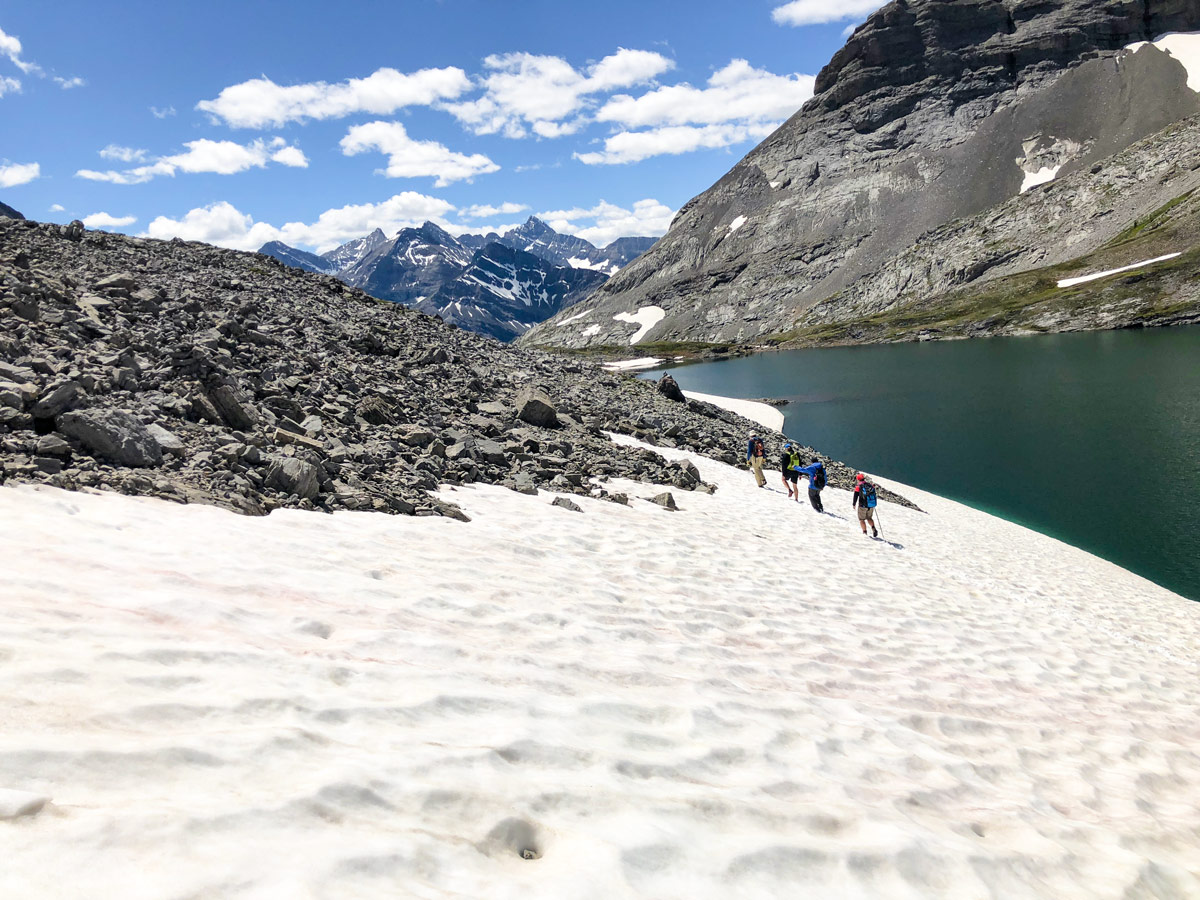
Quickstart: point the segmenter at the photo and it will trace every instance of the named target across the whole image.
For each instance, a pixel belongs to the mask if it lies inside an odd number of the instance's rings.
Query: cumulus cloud
[[[467,155],[455,152],[434,141],[420,141],[410,138],[401,123],[378,121],[352,127],[340,143],[343,153],[348,156],[377,150],[390,158],[384,172],[388,177],[403,178],[430,176],[436,179],[435,186],[444,187],[456,181],[469,180],[477,175],[498,171],[500,167],[483,154]]]
[[[15,164],[8,164],[0,163],[0,188],[8,188],[28,183],[40,177],[40,167],[39,163]]]
[[[391,68],[382,68],[365,78],[349,80],[335,84],[316,82],[287,86],[278,85],[265,76],[225,88],[215,99],[198,102],[197,108],[230,126],[252,128],[280,127],[286,123],[315,119],[339,118],[356,113],[388,115],[403,107],[423,105],[456,98],[470,88],[470,80],[460,68],[423,69],[408,75]]]
[[[860,18],[875,11],[883,5],[881,0],[793,0],[772,10],[772,18],[778,24],[799,26],[835,22],[853,18]]]
[[[620,48],[617,52],[580,71],[560,57],[536,55],[522,52],[492,55],[485,58],[484,65],[491,73],[483,78],[484,95],[476,100],[444,105],[462,124],[478,135],[499,133],[512,138],[526,137],[530,131],[541,137],[558,137],[576,132],[587,121],[582,115],[592,95],[646,83],[673,67],[672,61],[658,53]]]
[[[118,228],[130,225],[137,221],[137,217],[133,216],[115,217],[106,212],[98,212],[85,217],[81,220],[84,225],[89,228]]]
[[[50,206],[49,209],[50,212],[61,212],[65,211],[65,207],[57,203]]]
[[[706,87],[698,88],[687,83],[661,87],[636,97],[622,94],[612,97],[596,114],[596,119],[613,123],[622,129],[604,141],[604,150],[575,154],[576,158],[589,165],[630,163],[661,155],[674,155],[705,148],[718,148],[765,137],[813,95],[815,77],[804,74],[778,75],[751,66],[746,60],[736,59],[710,77]]]
[[[67,78],[54,76],[53,80],[63,89],[67,90],[78,87],[85,86],[87,82],[82,78],[78,76]]]
[[[102,158],[126,163],[139,162],[143,161],[147,155],[147,151],[143,149],[138,149],[111,144],[97,152]]]
[[[19,79],[4,76],[0,76],[0,98],[9,93],[18,93],[22,90],[22,85]]]
[[[173,176],[178,172],[190,173],[235,174],[254,168],[264,168],[270,160],[289,166],[307,166],[307,160],[298,148],[288,145],[284,139],[277,137],[270,141],[257,140],[245,145],[230,141],[215,141],[203,139],[185,143],[186,152],[157,158],[148,164],[120,171],[115,170],[101,171],[82,169],[76,172],[76,176],[88,180],[124,185],[145,183],[158,176]],[[123,154],[129,154],[131,161],[144,159],[144,152],[110,145],[99,153],[106,158],[125,160]]]
[[[350,205],[325,211],[313,223],[291,222],[278,227],[265,222],[258,222],[226,201],[191,210],[178,220],[161,215],[150,222],[144,236],[166,239],[174,237],[205,242],[240,250],[256,250],[269,241],[278,240],[293,246],[310,247],[319,252],[325,252],[349,240],[361,237],[378,228],[390,235],[402,228],[419,225],[428,220],[443,222],[455,207],[445,200],[413,192],[403,192],[377,204]]]
[[[164,119],[176,115],[176,110],[173,106],[169,106],[162,108],[151,106],[149,108],[154,117],[160,119]]]
[[[39,66],[22,58],[22,45],[19,39],[13,35],[9,35],[0,28],[0,56],[6,57],[19,69],[25,74],[40,74],[41,70]]]
[[[654,199],[644,199],[636,202],[631,210],[601,200],[596,206],[589,209],[577,208],[541,212],[536,215],[557,231],[577,235],[601,247],[620,237],[631,236],[660,236],[668,230],[675,211]]]
[[[530,208],[526,205],[513,202],[504,202],[498,206],[488,205],[473,205],[461,211],[462,217],[475,219],[492,217],[499,215],[514,215]]]

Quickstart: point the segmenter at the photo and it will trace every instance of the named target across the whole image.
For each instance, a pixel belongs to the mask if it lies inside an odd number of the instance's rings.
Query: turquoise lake
[[[735,397],[787,399],[785,433],[863,470],[952,498],[1038,530],[1110,560],[1191,599],[1200,600],[1200,327],[1191,327],[779,352],[668,368],[684,389]]]

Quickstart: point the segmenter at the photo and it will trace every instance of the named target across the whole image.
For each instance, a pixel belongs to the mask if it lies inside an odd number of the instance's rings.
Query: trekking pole
[[[876,517],[878,520],[880,536],[886,540],[886,536],[884,535],[882,523],[881,518],[881,511],[878,505],[877,506],[875,512]]]

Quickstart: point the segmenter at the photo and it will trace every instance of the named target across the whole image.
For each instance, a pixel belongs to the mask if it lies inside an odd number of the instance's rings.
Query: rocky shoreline
[[[178,240],[156,241],[11,219],[0,221],[0,479],[215,504],[253,515],[281,507],[463,516],[430,493],[442,484],[495,483],[520,491],[605,495],[592,478],[621,477],[688,490],[712,490],[689,464],[669,463],[656,453],[617,446],[604,432],[633,435],[650,444],[689,450],[733,464],[743,459],[746,435],[759,426],[711,404],[667,399],[650,383],[546,352],[501,344],[400,306],[381,302],[328,276],[301,272],[271,258]],[[853,470],[829,460],[830,484],[848,486]],[[783,436],[766,433],[769,453],[777,453]]]

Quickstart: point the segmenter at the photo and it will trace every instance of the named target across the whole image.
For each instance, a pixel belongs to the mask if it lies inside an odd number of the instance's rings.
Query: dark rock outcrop
[[[1200,94],[1187,86],[1188,73],[1181,62],[1156,45],[1125,49],[1168,33],[1200,31],[1200,0],[895,0],[868,18],[818,76],[815,97],[709,190],[684,206],[665,237],[582,304],[531,330],[522,340],[537,344],[568,347],[627,345],[639,325],[613,317],[655,306],[664,318],[640,338],[644,341],[751,342],[791,329],[796,321],[943,225],[991,209],[1046,179],[1083,171],[1200,110]],[[950,263],[967,269],[978,260],[954,259]]]
[[[22,214],[10,206],[1,202],[0,203],[0,217],[5,217],[18,220],[24,220],[25,218]]]

